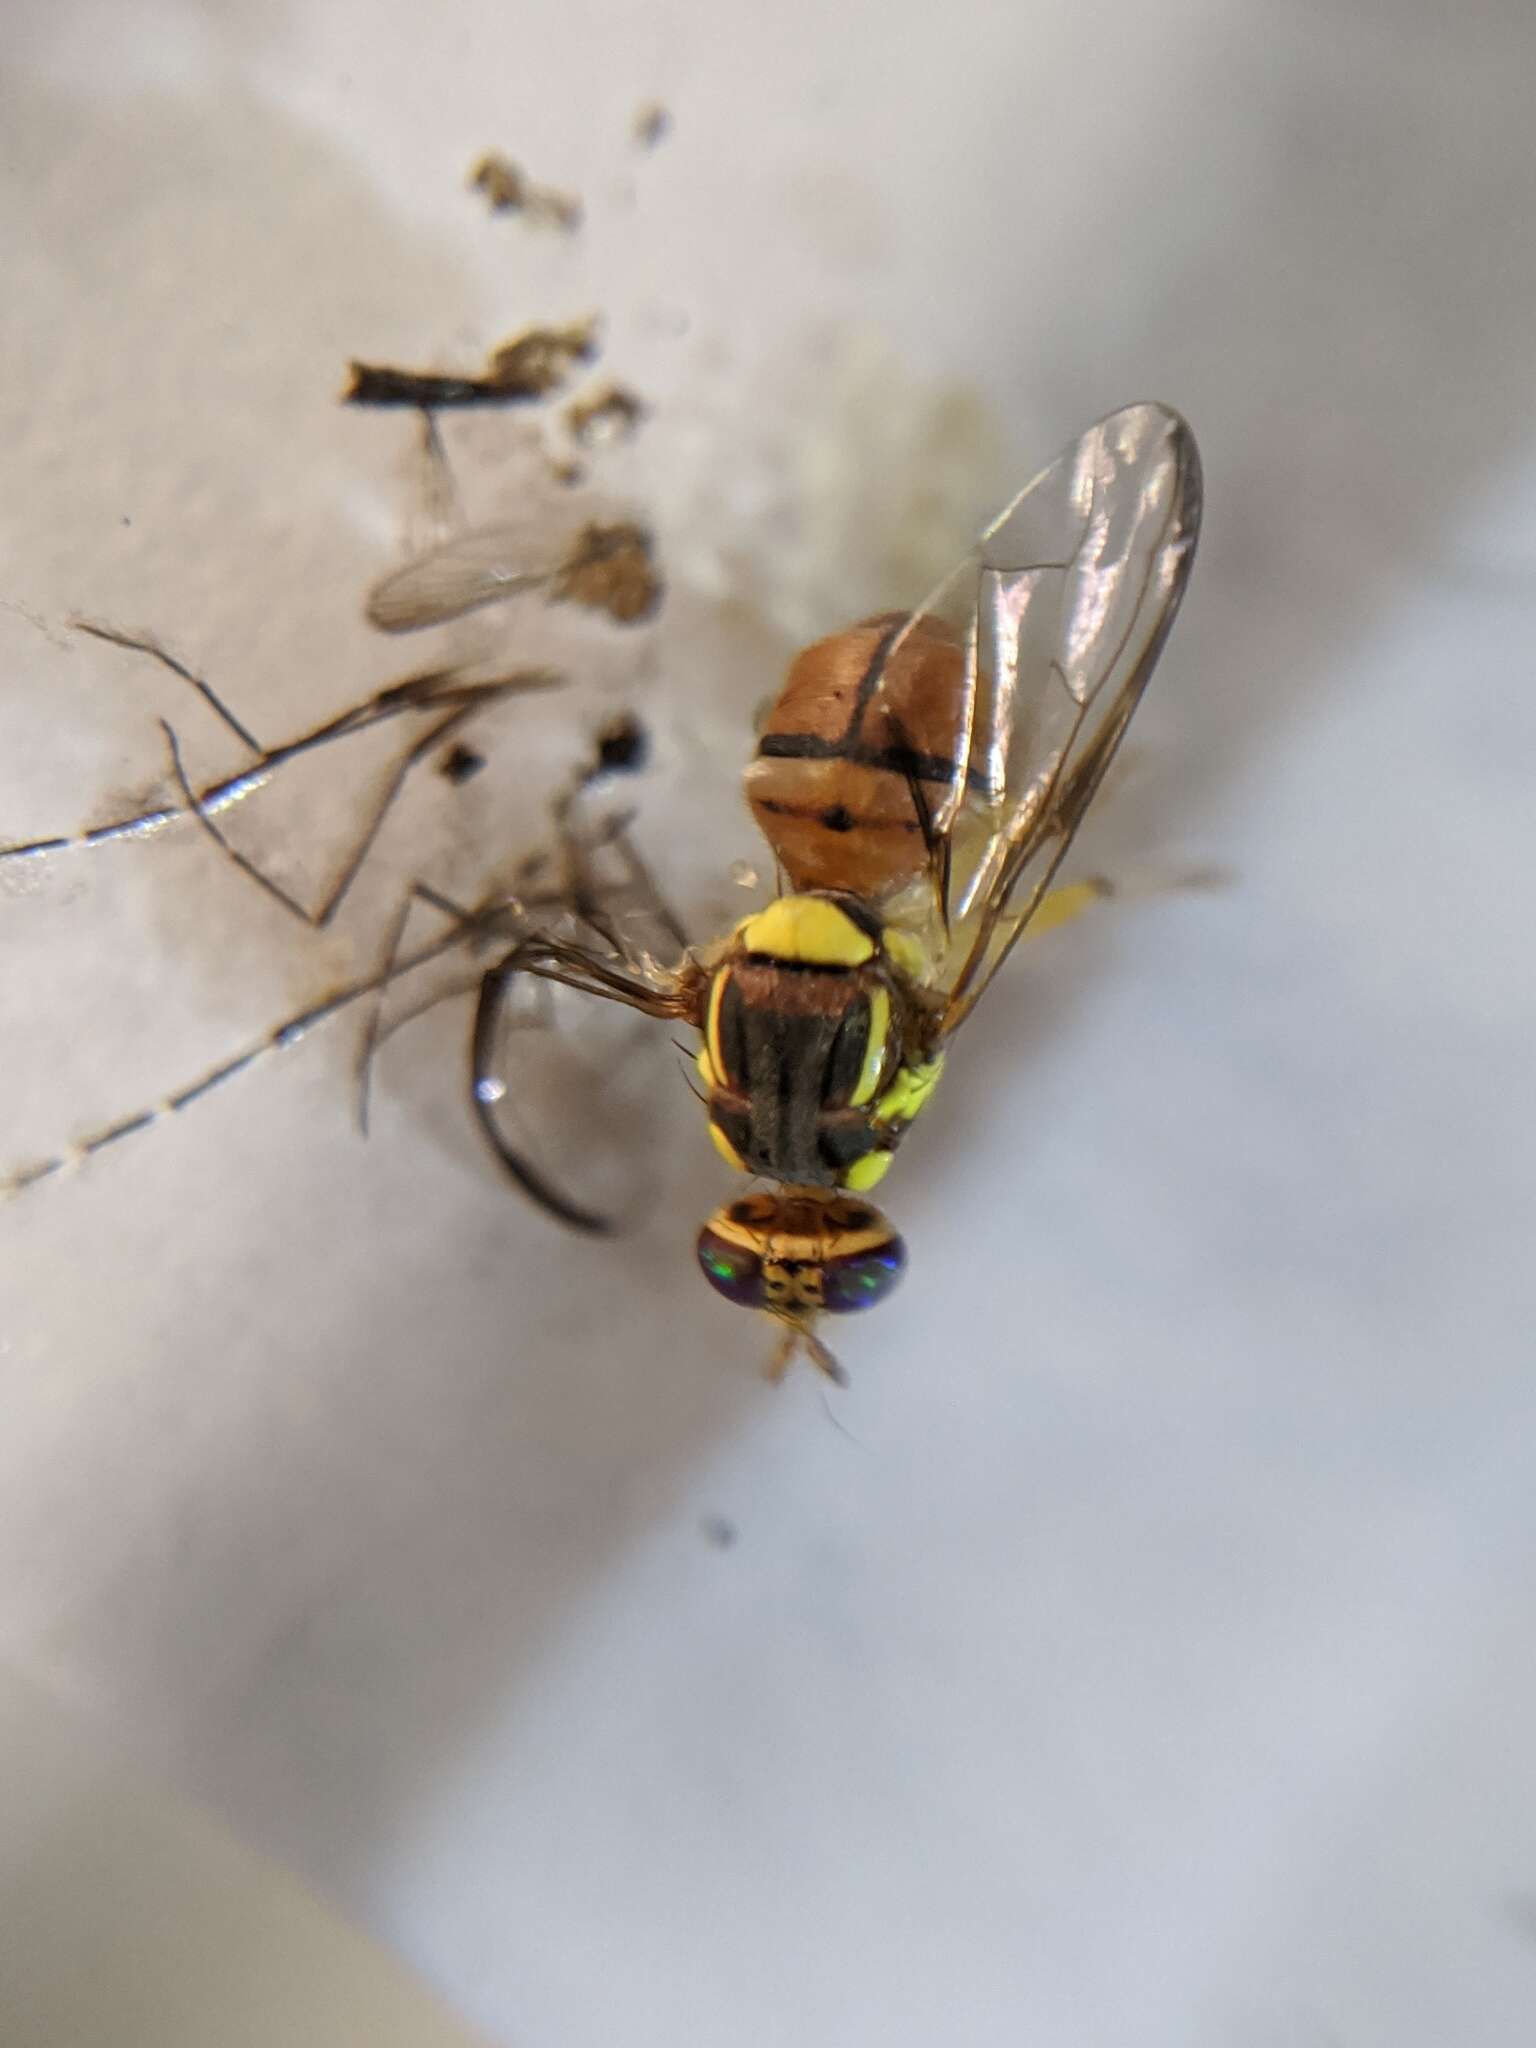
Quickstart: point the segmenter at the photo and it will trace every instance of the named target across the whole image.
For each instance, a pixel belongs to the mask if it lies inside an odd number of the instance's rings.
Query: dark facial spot
[[[852,830],[855,821],[850,811],[844,805],[838,804],[829,807],[821,813],[820,822],[827,829],[840,834]]]

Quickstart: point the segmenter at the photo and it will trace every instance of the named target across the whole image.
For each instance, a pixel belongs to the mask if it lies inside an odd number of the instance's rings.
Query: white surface
[[[1532,1774],[1536,1385],[1531,1369],[1531,638],[1536,619],[1529,9],[1207,6],[849,11],[784,7],[403,10],[16,8],[8,34],[0,646],[4,837],[89,823],[161,772],[156,710],[196,721],[159,679],[57,631],[72,609],[155,627],[274,735],[402,671],[357,622],[407,505],[404,426],[334,408],[344,356],[463,360],[523,321],[604,308],[611,367],[657,404],[625,476],[658,513],[674,596],[652,639],[579,644],[585,692],[498,729],[558,763],[616,693],[641,697],[660,741],[642,822],[696,912],[722,914],[726,863],[753,850],[733,790],[750,714],[796,638],[914,593],[938,543],[1091,417],[1147,393],[1183,406],[1206,452],[1209,519],[1192,595],[1142,721],[1142,768],[1092,845],[1095,859],[1224,862],[1232,889],[1118,913],[1046,943],[989,1003],[889,1187],[914,1258],[901,1302],[849,1337],[842,1434],[805,1375],[777,1394],[753,1378],[762,1340],[693,1278],[690,1232],[721,1184],[676,1083],[653,1214],[617,1245],[568,1242],[506,1197],[456,1111],[462,1019],[443,1012],[390,1047],[373,1144],[348,1126],[345,1042],[319,1040],[4,1216],[3,1651],[379,1930],[473,2019],[518,2044],[1051,2042],[1054,2048],[1524,2048],[1536,2006]],[[184,836],[64,862],[4,899],[6,1150],[23,1159],[179,1083],[370,955],[400,879],[425,864],[467,886],[534,836],[514,778],[422,788],[340,938],[311,943]],[[589,200],[575,246],[486,218],[459,181],[490,143]],[[653,158],[628,153],[630,114],[654,94],[677,124]],[[289,859],[318,832],[323,780],[271,832]],[[697,840],[674,850],[680,787]]]

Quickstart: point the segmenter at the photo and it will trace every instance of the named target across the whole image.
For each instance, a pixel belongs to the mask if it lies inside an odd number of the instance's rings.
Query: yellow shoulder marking
[[[890,998],[885,988],[876,986],[870,994],[870,1019],[866,1051],[860,1078],[849,1099],[852,1106],[861,1106],[871,1100],[879,1084],[886,1062],[890,1032]]]
[[[717,1151],[730,1167],[739,1172],[747,1171],[745,1164],[721,1128],[711,1120],[707,1126],[710,1138]]]

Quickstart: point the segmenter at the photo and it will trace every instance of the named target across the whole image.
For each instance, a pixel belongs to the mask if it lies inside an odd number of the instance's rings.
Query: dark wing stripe
[[[757,758],[798,759],[843,759],[852,764],[888,771],[905,779],[915,778],[948,786],[954,782],[957,765],[951,758],[920,752],[901,744],[876,747],[815,734],[767,734],[758,742]]]

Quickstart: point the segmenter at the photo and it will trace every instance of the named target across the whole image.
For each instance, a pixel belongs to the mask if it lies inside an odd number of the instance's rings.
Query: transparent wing
[[[369,622],[384,632],[402,632],[449,621],[481,607],[548,585],[561,570],[576,540],[570,529],[551,528],[545,506],[523,519],[468,529],[382,578],[370,591],[365,610]]]
[[[439,624],[521,593],[541,589],[549,600],[576,604],[602,612],[618,624],[642,623],[654,613],[663,593],[648,530],[624,517],[589,518],[580,527],[552,524],[543,512],[523,519],[470,528],[383,578],[371,591],[365,613],[373,626],[390,633]]]
[[[1037,909],[1135,710],[1181,601],[1198,534],[1201,499],[1199,454],[1187,423],[1166,405],[1144,403],[1122,409],[1096,424],[1025,488],[984,532],[969,557],[924,604],[931,613],[964,594],[967,659],[953,783],[927,822],[935,863],[934,894],[943,911],[939,986],[947,999],[940,1032],[948,1035],[968,1015]]]

